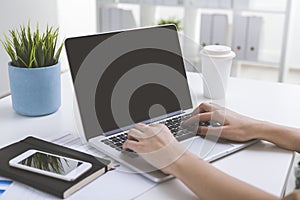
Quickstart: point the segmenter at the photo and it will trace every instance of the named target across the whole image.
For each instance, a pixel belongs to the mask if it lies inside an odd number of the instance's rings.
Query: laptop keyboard
[[[161,124],[165,124],[170,130],[171,132],[178,141],[181,141],[191,137],[195,136],[196,134],[195,126],[183,127],[181,126],[182,122],[186,120],[191,117],[191,114],[181,116],[172,118],[165,121],[160,122]]]
[[[196,133],[195,126],[185,127],[181,127],[182,122],[191,117],[191,114],[190,114],[185,115],[171,118],[167,120],[159,122],[159,123],[164,124],[169,128],[171,132],[178,141],[181,141],[187,139],[196,135]],[[138,155],[130,149],[124,150],[122,148],[123,143],[127,140],[128,136],[127,132],[120,134],[102,140],[100,141],[111,147],[119,151],[121,151],[128,154],[129,156],[134,157]]]

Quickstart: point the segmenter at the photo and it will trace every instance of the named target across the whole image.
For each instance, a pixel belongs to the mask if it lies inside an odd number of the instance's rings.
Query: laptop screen
[[[66,48],[81,118],[87,140],[105,133],[110,133],[133,124],[191,108],[192,104],[187,79],[176,28],[172,25],[167,25],[148,28],[128,30],[74,38],[68,38],[65,43]]]

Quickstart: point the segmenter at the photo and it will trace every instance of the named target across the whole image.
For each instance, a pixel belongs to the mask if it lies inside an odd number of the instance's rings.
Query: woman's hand
[[[170,131],[165,125],[159,124],[143,125],[145,124],[138,124],[128,132],[128,139],[123,145],[123,149],[130,149],[138,153],[142,157],[150,164],[166,173],[170,173],[170,166],[177,160],[181,157],[184,152],[184,150],[179,143],[174,137]]]
[[[300,200],[300,190],[295,190],[295,191],[291,193],[282,199],[285,200]]]
[[[201,122],[215,121],[220,123],[223,126],[216,127],[198,126],[198,131],[199,135],[214,135],[226,139],[237,141],[247,141],[258,137],[256,134],[258,130],[264,122],[250,118],[234,112],[230,110],[215,104],[209,103],[201,103],[193,112],[192,117],[184,122],[183,125],[189,125]]]

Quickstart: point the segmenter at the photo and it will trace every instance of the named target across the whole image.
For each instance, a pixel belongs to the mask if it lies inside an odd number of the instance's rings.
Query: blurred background
[[[237,54],[231,73],[232,77],[255,79],[265,81],[281,82],[293,84],[300,84],[300,57],[297,49],[300,45],[300,28],[299,24],[300,16],[299,10],[300,6],[300,0],[169,0],[43,0],[1,0],[0,7],[0,39],[4,38],[3,33],[9,34],[9,30],[17,28],[22,24],[26,25],[29,20],[33,28],[37,23],[42,30],[49,24],[60,28],[60,41],[68,37],[146,26],[152,26],[158,24],[173,23],[177,25],[180,34],[183,52],[190,62],[196,67],[196,71],[202,71],[199,67],[199,50],[204,46],[210,44],[221,44],[230,46]],[[6,96],[10,93],[8,79],[7,64],[10,59],[1,46],[0,51],[0,98]],[[69,67],[64,49],[61,57],[62,71],[67,71]],[[288,184],[288,191],[293,190],[295,180],[292,172]],[[189,69],[191,71],[195,71],[194,67]],[[295,161],[299,160],[298,154]]]

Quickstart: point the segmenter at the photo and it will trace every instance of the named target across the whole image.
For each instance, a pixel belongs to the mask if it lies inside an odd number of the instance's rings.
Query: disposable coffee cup
[[[230,74],[232,63],[233,58],[235,57],[235,53],[231,49],[230,47],[219,45],[208,45],[203,48],[200,52],[201,56],[202,67],[203,81],[203,93],[206,98],[215,99],[223,99],[225,98],[228,81]]]

